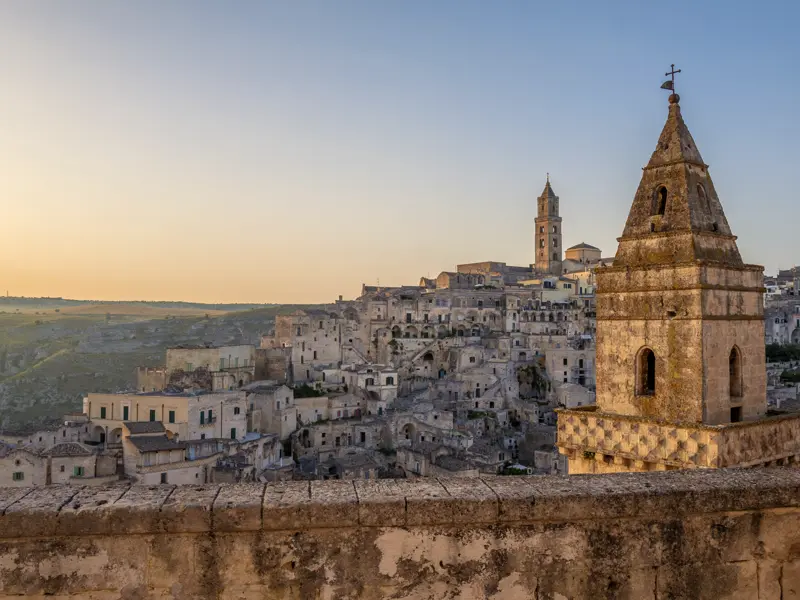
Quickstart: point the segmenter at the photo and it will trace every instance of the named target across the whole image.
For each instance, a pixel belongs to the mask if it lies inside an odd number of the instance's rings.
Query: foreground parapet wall
[[[0,598],[53,596],[101,599],[194,598],[346,599],[351,598],[441,599],[618,598],[791,598],[800,595],[800,471],[787,468],[743,470],[704,470],[574,477],[507,477],[191,486],[46,487],[30,489],[0,489]]]

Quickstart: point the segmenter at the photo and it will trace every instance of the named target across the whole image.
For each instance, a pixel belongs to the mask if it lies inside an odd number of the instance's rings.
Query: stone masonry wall
[[[26,489],[0,488],[0,598],[172,599],[247,598],[294,599],[420,599],[703,598],[788,599],[800,596],[800,470],[771,469],[670,472],[573,477],[484,477],[472,479],[437,479],[191,486],[115,486],[100,488],[55,486]]]

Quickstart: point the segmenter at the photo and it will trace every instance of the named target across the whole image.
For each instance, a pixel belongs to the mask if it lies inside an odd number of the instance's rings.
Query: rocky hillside
[[[250,343],[258,345],[260,336],[274,328],[274,315],[295,310],[298,306],[270,306],[263,308],[197,316],[169,316],[150,318],[147,311],[137,310],[137,314],[117,314],[95,310],[86,315],[67,310],[57,312],[53,309],[23,312],[0,312],[0,430],[4,433],[28,431],[59,422],[63,413],[81,408],[83,395],[89,392],[114,392],[134,389],[136,366],[157,366],[163,364],[166,348],[173,345],[210,343],[216,345]]]

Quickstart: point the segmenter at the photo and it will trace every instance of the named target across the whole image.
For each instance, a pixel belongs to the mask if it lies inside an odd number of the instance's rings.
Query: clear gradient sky
[[[667,93],[658,89],[671,62],[683,70],[677,84],[684,116],[710,171],[745,261],[765,265],[768,273],[800,262],[797,172],[800,168],[799,2],[648,2],[322,1],[261,2],[9,0],[0,4],[0,194],[3,210],[0,244],[0,289],[14,295],[225,302],[319,302],[358,295],[361,283],[410,284],[463,262],[494,260],[523,265],[532,263],[535,202],[548,171],[561,202],[565,245],[587,241],[612,256],[639,180],[667,114]]]

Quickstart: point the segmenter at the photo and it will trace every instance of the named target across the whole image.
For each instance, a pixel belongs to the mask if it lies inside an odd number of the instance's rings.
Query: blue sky
[[[800,159],[796,110],[800,96],[795,64],[800,54],[796,28],[800,7],[792,2],[409,2],[50,2],[23,0],[0,4],[0,79],[3,83],[4,133],[0,137],[1,193],[6,199],[8,228],[0,243],[0,286],[16,295],[56,295],[105,299],[169,299],[258,302],[316,302],[357,295],[361,283],[407,284],[465,261],[498,260],[516,264],[532,263],[535,204],[547,171],[561,202],[566,246],[586,240],[612,256],[639,180],[667,114],[667,92],[658,89],[671,62],[682,68],[677,84],[684,116],[706,162],[745,260],[773,270],[792,266],[800,255],[793,176]]]

